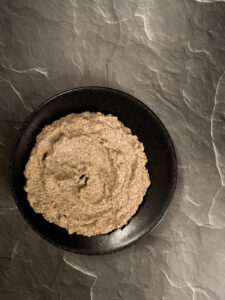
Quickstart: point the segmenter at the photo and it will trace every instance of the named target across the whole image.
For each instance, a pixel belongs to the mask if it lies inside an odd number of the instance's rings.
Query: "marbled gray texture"
[[[39,0],[0,0],[0,167],[1,192],[0,197],[0,299],[7,300],[51,299],[136,300],[187,300],[225,300],[225,117],[225,1],[195,0],[85,0],[81,1]],[[75,87],[87,85],[101,85],[120,89],[135,96],[151,107],[166,126],[174,142],[178,158],[178,186],[173,200],[166,215],[153,233],[130,248],[114,254],[103,256],[82,256],[61,251],[44,241],[25,224],[16,207],[11,195],[8,180],[8,162],[11,146],[19,128],[29,113],[43,101],[59,92]]]

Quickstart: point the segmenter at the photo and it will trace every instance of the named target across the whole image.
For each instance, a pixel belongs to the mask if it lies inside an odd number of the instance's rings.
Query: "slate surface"
[[[0,5],[0,180],[1,187],[0,200],[0,300],[78,299],[107,300],[123,299],[128,300],[186,300],[225,299],[225,109],[225,5],[224,1],[166,0],[162,1],[150,0],[85,0],[81,1],[39,0],[1,0]],[[26,225],[15,206],[8,183],[8,161],[12,142],[23,121],[34,108],[47,98],[67,89],[86,85],[100,85],[120,89],[133,95],[151,107],[164,123],[172,137],[177,151],[179,170],[178,185],[174,199],[166,215],[153,233],[130,248],[114,254],[105,256],[82,256],[60,251],[43,240]]]

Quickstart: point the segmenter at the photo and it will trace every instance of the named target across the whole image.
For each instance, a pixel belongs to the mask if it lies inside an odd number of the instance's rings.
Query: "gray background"
[[[225,300],[225,107],[225,1],[163,0],[95,0],[89,1],[47,0],[0,0],[0,157],[1,163],[0,224],[0,299],[19,300],[59,300],[87,299],[98,300],[146,300],[178,300],[182,299],[189,300]],[[167,214],[153,233],[130,248],[108,256],[81,256],[61,251],[44,241],[25,224],[14,203],[7,179],[9,155],[13,139],[22,123],[31,111],[47,98],[67,89],[86,85],[102,85],[123,90],[135,96],[151,107],[164,123],[172,137],[177,151],[179,178],[176,192]]]

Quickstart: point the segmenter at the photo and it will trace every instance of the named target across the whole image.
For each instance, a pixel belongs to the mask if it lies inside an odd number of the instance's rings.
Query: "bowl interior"
[[[89,87],[71,90],[56,96],[45,102],[40,106],[30,115],[21,128],[12,152],[10,167],[10,177],[13,194],[19,209],[24,217],[34,230],[38,232],[41,236],[57,246],[65,249],[71,251],[84,254],[101,254],[115,251],[130,245],[139,238],[143,236],[154,228],[165,212],[174,191],[176,183],[176,174],[177,168],[174,148],[168,133],[163,125],[156,115],[146,106],[141,102],[129,95],[116,90],[106,88],[94,87]],[[36,136],[42,129],[46,125],[51,123],[55,120],[70,113],[80,113],[85,111],[98,112],[115,115],[123,124],[131,129],[133,134],[137,135],[139,140],[143,143],[148,160],[147,167],[152,181],[143,201],[138,210],[127,225],[108,234],[91,237],[85,237],[74,234],[69,235],[66,230],[58,226],[48,222],[39,214],[35,213],[29,204],[24,190],[25,180],[23,172],[31,151],[35,143]]]

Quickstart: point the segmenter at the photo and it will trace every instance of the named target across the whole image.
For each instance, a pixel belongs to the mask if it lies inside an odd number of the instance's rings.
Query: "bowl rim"
[[[12,145],[11,150],[9,162],[9,179],[10,187],[13,198],[20,213],[27,224],[42,238],[46,241],[60,249],[70,252],[78,254],[87,255],[104,255],[114,253],[130,247],[134,245],[138,240],[140,240],[152,232],[158,225],[161,222],[167,211],[170,203],[174,196],[177,184],[178,170],[177,161],[177,157],[174,144],[170,135],[165,126],[159,118],[150,107],[135,97],[127,93],[120,90],[108,87],[102,86],[82,86],[63,91],[48,98],[39,104],[25,119],[21,125]],[[15,158],[15,154],[18,143],[23,133],[24,129],[28,126],[29,122],[36,113],[45,106],[59,97],[69,93],[78,91],[80,90],[102,90],[109,91],[126,96],[146,110],[150,113],[151,117],[159,123],[167,138],[168,143],[169,142],[171,151],[171,155],[173,162],[173,181],[167,199],[162,206],[158,214],[154,223],[145,230],[143,234],[139,236],[129,243],[125,245],[120,246],[115,249],[111,250],[100,250],[88,252],[83,252],[60,244],[49,238],[41,233],[36,227],[33,223],[28,220],[26,215],[20,205],[19,200],[14,188],[13,177],[13,169]]]

